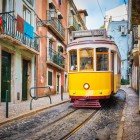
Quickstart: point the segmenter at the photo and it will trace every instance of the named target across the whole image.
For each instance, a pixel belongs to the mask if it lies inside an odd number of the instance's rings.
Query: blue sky
[[[102,16],[102,14],[98,5],[97,0],[73,0],[76,5],[78,9],[86,9],[88,13],[88,16],[86,18],[86,24],[88,29],[96,29],[102,26],[104,22],[103,16],[104,15],[105,17],[105,11],[109,10],[125,3],[123,2],[126,1],[127,3],[127,0],[98,0],[100,4],[103,14]]]

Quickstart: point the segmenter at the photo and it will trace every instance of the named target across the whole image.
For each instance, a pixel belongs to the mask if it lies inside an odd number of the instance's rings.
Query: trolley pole
[[[8,118],[9,105],[8,104],[8,90],[6,90],[6,118]]]

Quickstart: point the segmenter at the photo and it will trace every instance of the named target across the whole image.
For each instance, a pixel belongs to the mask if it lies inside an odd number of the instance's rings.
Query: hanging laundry
[[[18,15],[17,16],[17,31],[20,31],[18,32],[23,33],[24,29],[24,19]]]
[[[1,27],[3,23],[3,19],[1,15],[0,17],[0,25]]]
[[[33,26],[30,25],[32,24],[27,23],[29,22],[24,21],[24,35],[29,38],[33,39],[34,38],[33,31],[34,30]]]
[[[0,34],[4,32],[3,25],[3,19],[1,15],[0,17]]]

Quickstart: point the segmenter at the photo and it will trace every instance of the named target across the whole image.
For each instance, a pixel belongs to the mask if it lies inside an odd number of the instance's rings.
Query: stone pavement
[[[126,93],[126,100],[125,107],[123,111],[121,122],[120,131],[121,129],[120,133],[120,137],[119,135],[118,140],[140,140],[140,113],[138,109],[139,100],[138,96],[138,92],[137,94],[132,88],[130,88],[124,87],[126,88],[122,88]]]
[[[32,104],[32,108],[34,109],[30,110],[30,100],[26,101],[22,101],[18,103],[9,103],[9,118],[4,117],[7,115],[5,115],[6,109],[6,103],[1,103],[0,106],[0,125],[5,124],[3,123],[9,122],[13,120],[16,120],[17,116],[18,118],[22,118],[22,117],[27,115],[32,114],[39,111],[44,109],[45,108],[52,106],[56,104],[58,104],[69,100],[69,96],[68,93],[64,93],[63,96],[63,102],[61,99],[61,94],[59,94],[51,95],[52,103],[51,105],[50,102],[50,101],[48,97],[38,98],[40,99],[34,100],[33,100]]]

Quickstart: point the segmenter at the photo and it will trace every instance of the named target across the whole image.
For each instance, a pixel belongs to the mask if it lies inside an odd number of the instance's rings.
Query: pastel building
[[[107,29],[108,37],[109,35],[111,39],[114,40],[119,49],[121,56],[121,78],[124,79],[128,80],[129,78],[129,69],[128,56],[129,48],[130,44],[129,43],[131,39],[131,38],[128,33],[128,22],[127,9],[127,5],[125,4],[119,6],[114,8],[107,11],[106,10],[105,17],[105,28]]]
[[[8,96],[8,100],[15,103],[15,102],[28,100],[30,98],[29,93],[30,86],[31,87],[36,85],[36,58],[39,53],[39,40],[38,40],[35,28],[36,27],[35,20],[35,16],[34,11],[35,5],[34,1],[27,0],[21,1],[23,0],[14,1],[16,0],[1,0],[0,3],[0,102],[5,102],[6,100],[6,92]]]
[[[66,54],[67,45],[71,38],[72,31],[77,30],[86,30],[86,18],[87,14],[86,10],[78,10],[72,0],[13,0],[0,0],[0,103],[6,101],[6,94],[7,92],[9,101],[16,103],[16,102],[25,101],[30,99],[29,89],[32,87],[40,87],[50,86],[53,94],[59,94],[62,90],[67,93],[68,89],[67,88],[68,84],[67,79],[68,79],[67,70],[67,52]],[[38,93],[39,95],[46,93],[45,89],[37,92],[33,92],[34,94]]]
[[[72,0],[36,0],[36,12],[40,19],[37,23],[37,30],[38,34],[40,37],[40,55],[39,55],[37,64],[38,78],[37,85],[40,86],[50,86],[52,91],[55,94],[60,94],[62,90],[67,93],[67,88],[68,84],[67,79],[68,79],[67,70],[67,53],[66,55],[67,43],[69,42],[72,30],[77,30],[86,29],[86,28],[85,24],[76,7]],[[81,13],[83,13],[82,10]]]
[[[128,9],[129,25],[129,33],[132,37],[133,40],[132,41],[131,46],[129,50],[129,58],[130,68],[131,80],[131,84],[132,88],[136,90],[139,95],[139,112],[140,110],[140,7],[139,9],[140,5],[140,0],[129,0],[128,3]]]
[[[128,38],[127,30],[128,22],[126,21],[121,20],[123,21],[113,21],[109,23],[108,28],[108,34],[112,40],[114,40],[119,49],[121,56],[121,78],[124,79],[128,80],[129,76],[128,73],[129,68],[128,59],[128,53],[129,49]]]

